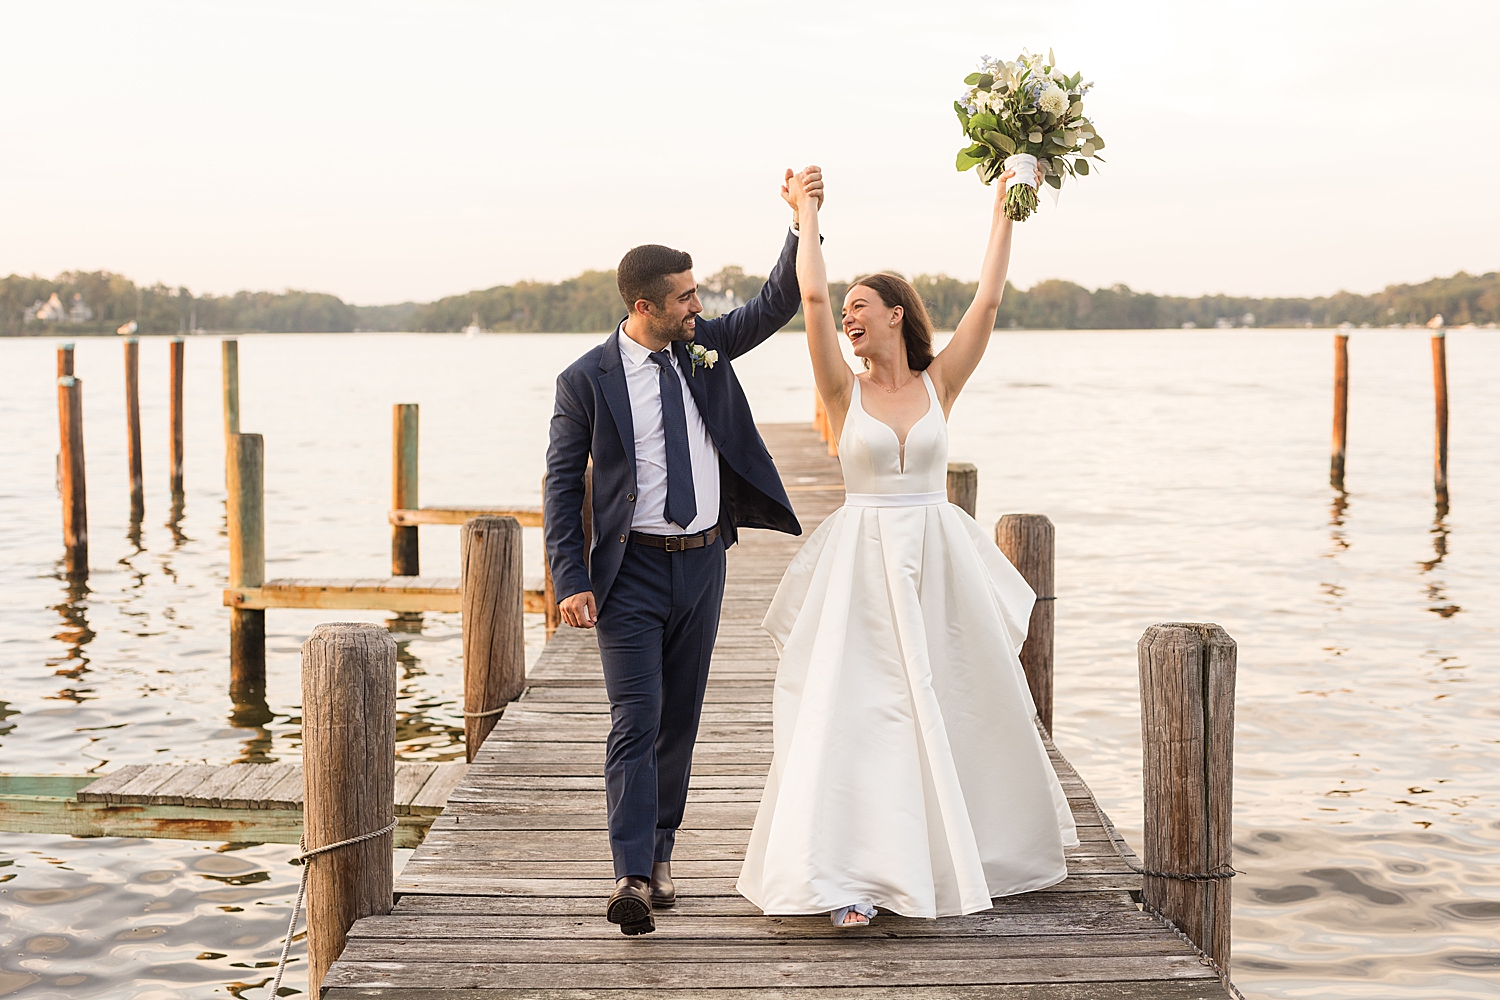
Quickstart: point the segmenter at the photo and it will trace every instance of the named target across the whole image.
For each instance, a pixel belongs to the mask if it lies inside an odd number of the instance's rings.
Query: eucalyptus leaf
[[[1081,100],[1077,100],[1072,102],[1068,110],[1069,117],[1075,118],[1081,116],[1082,114],[1083,105]]]
[[[965,78],[964,83],[969,86],[976,86],[981,78],[981,73],[975,72],[970,74]]]
[[[1096,151],[1097,150],[1105,148],[1105,144],[1101,137],[1096,133],[1089,141]]]
[[[1029,142],[1036,143],[1042,142],[1043,136],[1040,131],[1031,131],[1027,137]]]
[[[994,79],[988,72],[980,75],[976,85],[981,89],[987,90],[994,84]]]
[[[1054,173],[1055,174],[1048,174],[1045,179],[1045,182],[1056,189],[1060,189],[1062,185],[1062,180],[1060,176]]]
[[[1073,166],[1076,173],[1080,175],[1087,176],[1089,172],[1089,166],[1086,160],[1081,159],[1074,161]]]

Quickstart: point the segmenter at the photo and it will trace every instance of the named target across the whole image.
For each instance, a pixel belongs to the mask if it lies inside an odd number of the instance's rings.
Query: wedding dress
[[[1033,722],[1035,711],[1018,657],[1036,595],[973,519],[946,501],[947,428],[932,381],[922,372],[930,406],[901,445],[891,427],[864,412],[857,378],[839,445],[847,502],[823,522],[789,565],[763,623],[781,652],[773,699],[774,757],[736,888],[769,915],[821,913],[854,903],[874,904],[907,916],[934,917],[988,910],[992,898],[1047,887],[1067,877],[1064,849],[1078,843],[1068,803]]]

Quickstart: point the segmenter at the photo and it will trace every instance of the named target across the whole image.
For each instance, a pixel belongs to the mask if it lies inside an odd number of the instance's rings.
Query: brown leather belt
[[[633,543],[643,544],[673,552],[706,547],[719,539],[720,527],[717,525],[698,534],[662,536],[633,531],[629,535]]]

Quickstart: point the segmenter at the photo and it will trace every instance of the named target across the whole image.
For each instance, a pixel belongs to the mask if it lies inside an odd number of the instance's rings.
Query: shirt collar
[[[650,359],[651,352],[644,346],[635,341],[626,333],[623,321],[618,329],[618,336],[622,358],[626,362],[635,367],[655,364]],[[669,343],[667,353],[672,358],[674,369],[676,366],[676,360],[670,349]]]

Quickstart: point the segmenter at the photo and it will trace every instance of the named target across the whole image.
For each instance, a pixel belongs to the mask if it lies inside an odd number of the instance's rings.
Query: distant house
[[[74,294],[71,305],[65,307],[55,291],[45,303],[38,299],[24,314],[24,322],[59,323],[79,324],[93,321],[95,313],[83,300],[81,294]]]
[[[726,289],[722,293],[706,292],[700,290],[700,300],[705,318],[713,318],[728,312],[743,304],[732,289]]]

